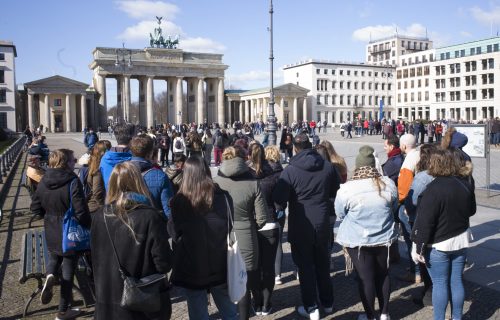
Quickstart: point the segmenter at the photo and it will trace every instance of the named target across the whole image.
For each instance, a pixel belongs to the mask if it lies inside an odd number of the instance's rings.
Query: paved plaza
[[[465,272],[466,298],[464,312],[464,319],[500,319],[500,209],[500,196],[498,192],[492,192],[492,197],[487,197],[486,191],[479,189],[476,193],[478,201],[478,213],[470,220],[474,241],[469,251],[469,261],[472,267]],[[3,208],[4,216],[0,226],[0,319],[21,319],[25,301],[36,287],[36,280],[19,285],[19,278],[22,238],[28,228],[30,199],[27,192],[20,184],[21,173],[27,164],[23,156],[15,170]],[[354,275],[345,277],[344,270],[345,265],[340,246],[335,245],[333,256],[332,278],[335,298],[333,314],[325,315],[324,319],[356,319],[362,310]],[[416,292],[421,285],[411,285],[396,279],[396,275],[405,274],[408,261],[403,260],[398,264],[391,265],[391,289],[390,315],[392,319],[432,319],[432,307],[419,308],[412,301],[412,294]],[[285,242],[283,270],[284,285],[276,286],[273,298],[273,313],[265,318],[274,319],[301,319],[294,308],[301,304],[299,285],[293,274],[294,266],[291,257],[289,244]],[[382,163],[386,160],[381,136],[368,136],[346,140],[340,137],[339,132],[320,134],[321,139],[331,140],[340,155],[345,156],[349,169],[353,168],[354,160],[360,146],[364,144],[371,144],[379,154]],[[49,149],[64,148],[73,149],[78,157],[85,151],[82,134],[47,134]],[[52,302],[46,306],[40,305],[39,298],[31,304],[30,310],[36,312],[30,319],[54,319],[57,307],[58,292]],[[174,288],[171,293],[173,308],[172,319],[188,319],[186,303],[179,288]],[[500,150],[493,150],[491,156],[491,185],[500,186],[500,167],[494,164],[500,163]],[[476,185],[480,188],[485,187],[485,159],[474,159]],[[212,301],[210,308],[214,320],[220,318]],[[86,318],[92,318],[93,307],[84,309]],[[42,228],[42,221],[36,221],[31,228]],[[399,244],[403,256],[403,243]],[[109,135],[103,134],[101,138],[106,139]],[[82,299],[75,294],[76,301]],[[216,167],[211,171],[215,173]],[[265,317],[252,317],[256,319]]]

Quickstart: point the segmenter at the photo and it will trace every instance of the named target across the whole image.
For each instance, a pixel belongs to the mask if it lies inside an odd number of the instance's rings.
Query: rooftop
[[[307,59],[309,60],[302,61],[292,64],[288,64],[283,67],[283,69],[287,69],[299,66],[310,64],[337,65],[342,66],[373,67],[386,69],[387,68],[391,68],[395,66],[388,65],[384,65],[380,66],[381,65],[370,64],[362,62],[353,62],[341,61],[337,61],[318,59]]]
[[[422,41],[430,41],[428,37],[426,35],[425,37],[411,36],[403,35],[395,33],[394,35],[386,37],[376,39],[372,40],[369,41],[369,44],[375,43],[388,40],[397,39],[413,40]]]
[[[0,47],[12,47],[14,52],[14,56],[17,57],[17,51],[15,46],[12,41],[0,40]]]

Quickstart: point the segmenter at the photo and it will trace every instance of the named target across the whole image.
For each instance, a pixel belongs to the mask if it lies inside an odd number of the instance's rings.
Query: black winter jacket
[[[76,218],[82,226],[90,228],[91,220],[88,207],[85,198],[82,185],[76,174],[70,171],[60,168],[49,168],[46,171],[35,192],[31,205],[31,210],[34,215],[39,215],[44,217],[44,223],[47,246],[49,251],[58,255],[62,256],[62,226],[64,215],[69,208],[70,204],[70,183],[72,183],[72,202]]]
[[[172,264],[171,249],[168,241],[167,224],[165,216],[152,207],[145,205],[140,206],[128,212],[127,216],[134,231],[138,242],[135,241],[130,231],[121,220],[112,213],[111,208],[107,214],[106,219],[109,229],[110,235],[113,240],[121,265],[129,275],[140,278],[157,273],[169,273]],[[144,314],[127,310],[120,307],[120,302],[123,289],[123,281],[120,275],[118,265],[104,223],[103,206],[93,214],[91,234],[91,248],[96,295],[95,319],[118,319],[123,320],[158,319],[166,319],[167,311],[162,305],[162,311],[154,314]],[[168,287],[165,283],[162,303],[166,305],[170,303],[167,291]]]
[[[301,151],[291,159],[290,164],[282,172],[273,192],[273,197],[274,201],[284,206],[288,201],[289,205],[289,219],[288,238],[290,242],[295,241],[302,241],[305,243],[313,243],[316,238],[322,238],[329,239],[331,234],[330,225],[330,215],[334,215],[334,203],[337,192],[340,186],[340,177],[336,169],[330,162],[326,161],[313,149],[306,149]]]
[[[475,214],[476,210],[476,203],[474,190],[470,183],[465,179],[457,177],[436,177],[419,197],[417,209],[417,216],[412,230],[411,239],[417,246],[417,253],[421,253],[424,247],[430,244],[438,243],[456,236],[466,231],[469,226],[469,218]]]
[[[401,169],[404,159],[402,155],[401,154],[397,154],[397,155],[391,157],[387,159],[387,160],[382,166],[383,174],[393,180],[396,186],[398,185],[398,181],[399,173]]]
[[[212,211],[204,213],[196,212],[184,195],[179,193],[171,200],[172,217],[169,221],[169,231],[175,243],[174,262],[171,280],[174,285],[191,289],[205,289],[225,283],[227,276],[227,245],[228,223],[228,209],[225,198],[225,193],[217,186],[215,191]]]

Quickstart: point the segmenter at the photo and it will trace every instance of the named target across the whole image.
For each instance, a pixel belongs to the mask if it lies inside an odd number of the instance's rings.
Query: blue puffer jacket
[[[388,245],[397,239],[397,233],[394,222],[393,213],[397,208],[398,204],[398,195],[397,188],[392,180],[385,176],[381,178],[385,185],[382,189],[380,196],[377,187],[372,179],[351,180],[341,185],[335,200],[335,208],[338,218],[343,219],[340,225],[336,239],[337,242],[343,246],[351,248],[365,246],[373,246]]]
[[[169,218],[171,214],[169,204],[170,200],[173,196],[173,188],[168,177],[161,169],[153,168],[152,164],[144,158],[131,156],[131,162],[138,167],[143,175],[144,180],[150,192],[154,207],[159,210],[163,211],[167,218]]]
[[[108,151],[104,154],[101,160],[99,169],[100,169],[106,191],[108,190],[108,184],[109,178],[114,167],[116,165],[123,162],[131,160],[132,155],[128,149],[129,148],[119,148],[113,147]]]

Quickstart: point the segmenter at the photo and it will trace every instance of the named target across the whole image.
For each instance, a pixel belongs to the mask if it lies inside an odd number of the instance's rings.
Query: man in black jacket
[[[393,180],[396,186],[398,185],[398,178],[401,167],[403,163],[404,159],[401,152],[399,138],[397,135],[392,135],[385,140],[384,147],[388,157],[387,161],[382,165],[383,174]]]
[[[289,202],[289,216],[288,239],[291,244],[292,257],[298,268],[303,306],[298,307],[299,314],[311,319],[319,319],[319,303],[323,306],[326,313],[332,313],[333,297],[333,289],[330,277],[330,252],[329,248],[331,239],[330,216],[335,214],[333,204],[340,185],[340,177],[334,166],[325,160],[313,149],[307,134],[297,134],[293,142],[296,155],[292,158],[288,167],[284,169],[273,192],[273,198],[276,203],[284,206]]]

